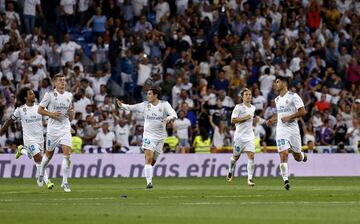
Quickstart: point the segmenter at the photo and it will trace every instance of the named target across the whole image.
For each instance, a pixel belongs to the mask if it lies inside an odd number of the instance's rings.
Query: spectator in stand
[[[200,127],[200,131],[199,135],[195,136],[192,146],[194,151],[194,153],[201,154],[206,154],[211,153],[211,139],[210,139],[208,131],[204,128],[202,127]]]
[[[331,126],[330,121],[329,119],[325,119],[324,122],[324,124],[320,131],[320,144],[323,145],[331,145],[333,140],[333,131]]]
[[[95,37],[102,36],[103,36],[106,30],[106,24],[107,18],[106,16],[102,14],[102,9],[99,7],[97,7],[96,10],[96,14],[92,16],[88,22],[87,23],[87,29],[90,29],[90,25],[92,24],[92,31]]]
[[[115,134],[111,131],[109,129],[109,125],[107,122],[103,122],[101,126],[101,129],[97,134],[95,138],[95,144],[102,148],[111,148],[111,150],[116,143],[116,141]]]
[[[173,124],[174,129],[177,137],[179,140],[179,146],[182,153],[189,153],[190,151],[190,141],[192,138],[192,132],[191,123],[189,119],[185,117],[185,111],[181,110],[178,113],[178,119],[175,120]]]

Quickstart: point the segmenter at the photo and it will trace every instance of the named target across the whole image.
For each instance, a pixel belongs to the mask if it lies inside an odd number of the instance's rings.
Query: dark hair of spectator
[[[200,135],[202,139],[202,141],[204,141],[208,139],[209,138],[209,134],[208,130],[204,127],[200,127]]]

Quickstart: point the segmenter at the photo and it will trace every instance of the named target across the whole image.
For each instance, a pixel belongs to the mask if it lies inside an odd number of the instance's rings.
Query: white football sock
[[[253,177],[254,172],[255,164],[253,159],[248,159],[247,166],[248,176],[248,180],[252,179]]]
[[[49,180],[48,175],[46,170],[45,169],[43,179],[45,184],[48,184],[49,182]]]
[[[288,180],[288,164],[286,163],[280,163],[280,172],[282,177],[284,181]]]
[[[63,159],[62,164],[63,178],[62,183],[65,184],[63,183],[68,183],[68,179],[70,171],[70,167],[71,163],[70,159],[70,155],[68,156],[64,156]]]
[[[231,173],[233,173],[234,167],[236,163],[236,161],[233,155],[230,159],[229,168],[228,172]]]
[[[150,164],[146,164],[144,167],[144,171],[147,183],[147,184],[152,183],[153,172],[153,168]]]
[[[21,152],[22,155],[27,155],[28,157],[28,151],[27,150],[23,148],[20,152]]]
[[[39,173],[40,173],[41,176],[44,176],[44,174],[46,167],[48,164],[50,160],[49,159],[45,153],[42,158],[40,169]]]

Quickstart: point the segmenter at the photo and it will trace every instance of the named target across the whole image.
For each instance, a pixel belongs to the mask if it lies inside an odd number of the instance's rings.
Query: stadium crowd
[[[72,122],[73,132],[73,151],[82,152],[83,145],[95,145],[106,148],[112,148],[112,152],[122,152],[121,146],[141,146],[144,117],[140,114],[128,113],[115,107],[114,100],[118,98],[129,104],[146,101],[146,91],[153,87],[161,87],[163,100],[168,100],[178,113],[179,119],[167,126],[168,136],[165,152],[186,153],[196,151],[226,152],[226,146],[231,146],[234,128],[229,119],[235,104],[242,102],[239,93],[246,87],[251,89],[253,94],[252,104],[256,107],[256,113],[260,118],[254,126],[258,148],[266,151],[267,146],[275,146],[275,127],[267,127],[264,122],[276,113],[275,98],[278,94],[275,89],[276,75],[290,78],[290,90],[298,93],[304,101],[307,112],[305,119],[299,120],[304,145],[315,151],[318,145],[336,145],[339,152],[347,152],[346,146],[351,146],[353,151],[358,152],[360,133],[360,0],[250,0],[101,0],[0,0],[0,79],[0,117],[2,123],[10,117],[17,105],[16,96],[21,87],[29,87],[34,91],[39,103],[46,92],[52,90],[52,77],[60,71],[66,75],[67,89],[74,94],[75,118]],[[21,127],[17,123],[7,133],[0,137],[0,147],[14,149],[22,142]]]

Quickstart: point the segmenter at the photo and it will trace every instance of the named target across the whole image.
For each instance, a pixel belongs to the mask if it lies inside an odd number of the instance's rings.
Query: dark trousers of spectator
[[[25,30],[26,34],[30,34],[32,31],[35,25],[36,20],[36,16],[28,15],[24,15],[24,22]]]
[[[85,27],[87,20],[86,21],[87,17],[87,11],[83,11],[85,12],[78,12],[76,18],[77,16],[76,21],[76,26],[81,29],[81,28]]]
[[[74,20],[74,16],[72,15],[63,15],[62,18],[65,30],[63,31],[69,32],[70,28],[74,27],[73,26]]]

